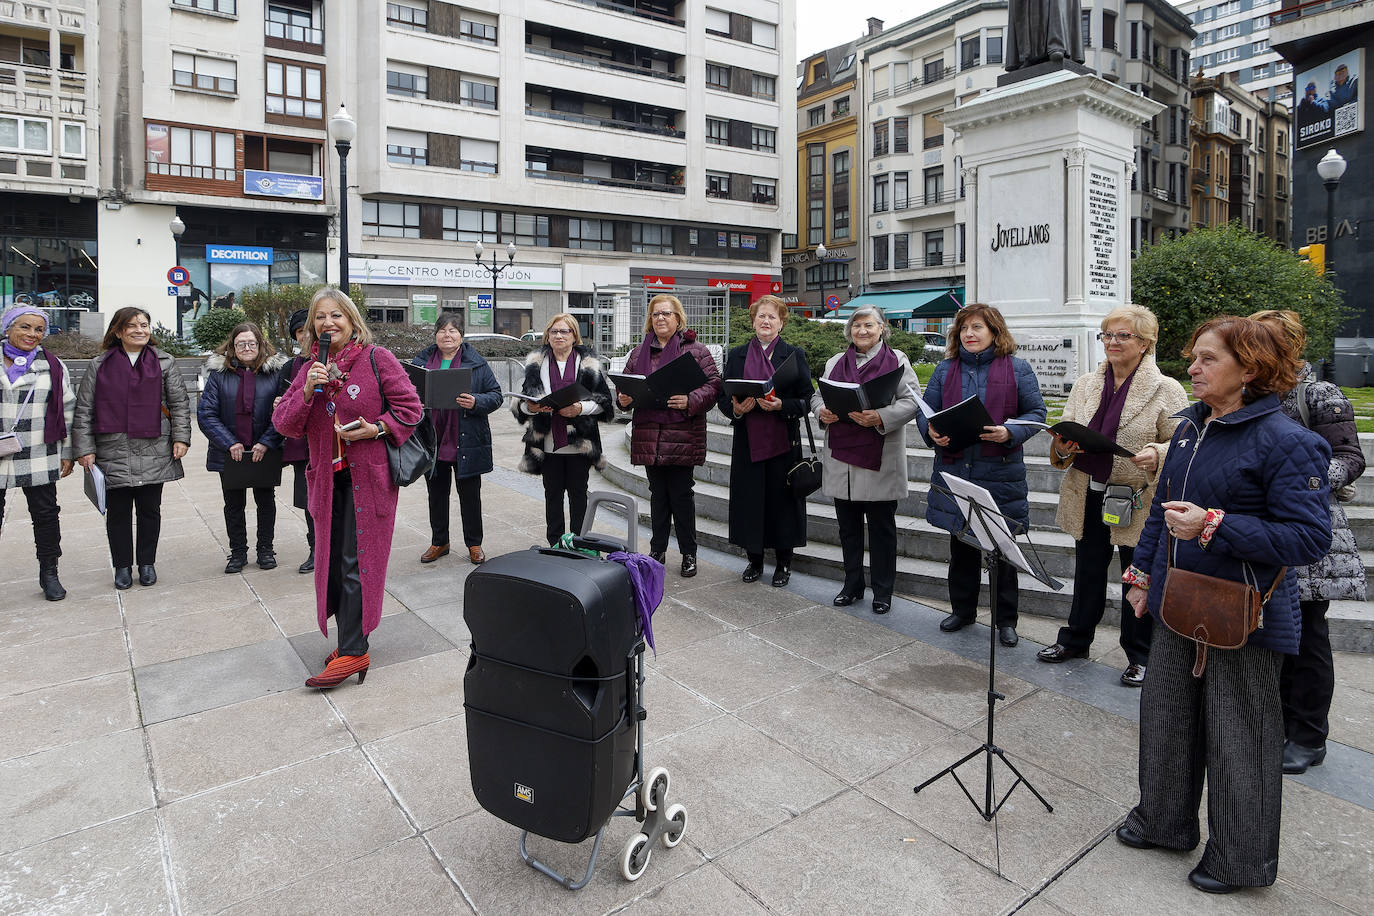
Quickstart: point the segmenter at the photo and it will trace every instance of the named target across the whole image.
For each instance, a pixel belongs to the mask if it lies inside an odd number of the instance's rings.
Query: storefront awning
[[[865,293],[846,303],[834,313],[833,317],[846,318],[858,308],[871,305],[880,308],[888,320],[901,320],[915,318],[945,318],[954,316],[961,306],[952,289],[917,290]]]

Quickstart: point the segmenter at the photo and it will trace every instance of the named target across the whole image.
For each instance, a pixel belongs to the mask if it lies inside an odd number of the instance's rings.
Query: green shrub
[[[268,338],[280,349],[289,350],[294,341],[289,333],[289,316],[299,309],[307,308],[314,296],[325,284],[261,284],[247,287],[240,291],[238,298],[242,308],[248,319],[258,324]],[[366,294],[360,285],[352,284],[348,293],[362,314],[366,315]]]
[[[814,320],[793,314],[789,319],[781,335],[784,341],[803,349],[813,378],[818,378],[823,374],[826,362],[833,356],[849,347],[843,332],[844,324],[839,322]],[[924,337],[894,328],[889,342],[892,347],[905,353],[914,367],[926,361]],[[731,309],[730,324],[731,347],[741,345],[755,334],[746,309]]]
[[[192,329],[192,337],[197,347],[203,351],[210,351],[221,345],[229,336],[235,326],[248,320],[247,314],[235,307],[234,309],[212,309],[196,321]],[[167,335],[174,339],[174,332]],[[161,335],[157,335],[159,340],[163,339]]]
[[[157,346],[159,350],[175,357],[187,357],[197,355],[196,347],[177,335],[175,330],[158,324],[154,327],[152,336],[158,342]],[[227,330],[224,336],[228,336]]]

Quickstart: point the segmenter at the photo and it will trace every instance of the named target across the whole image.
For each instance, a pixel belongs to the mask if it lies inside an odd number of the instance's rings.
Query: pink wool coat
[[[327,603],[333,493],[334,420],[343,425],[359,417],[370,423],[383,418],[389,437],[399,444],[409,437],[422,412],[417,392],[394,355],[381,347],[369,347],[359,356],[336,399],[336,417],[330,417],[326,410],[327,397],[317,393],[307,404],[302,391],[309,364],[303,364],[273,414],[273,426],[286,437],[306,437],[309,455],[306,471],[309,510],[315,523],[317,560],[314,573],[319,627],[325,635],[331,610]],[[390,476],[386,443],[382,440],[364,440],[345,445],[351,469],[357,515],[357,541],[363,605],[363,633],[370,633],[379,623],[399,492]],[[382,413],[382,400],[367,351],[373,351],[390,410]],[[356,384],[356,397],[347,393]]]

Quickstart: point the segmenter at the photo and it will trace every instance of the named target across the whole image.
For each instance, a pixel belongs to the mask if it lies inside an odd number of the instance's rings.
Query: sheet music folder
[[[1049,431],[1066,440],[1076,443],[1084,452],[1089,454],[1108,453],[1129,459],[1136,456],[1104,434],[1079,423],[1071,421],[1062,421],[1052,424],[1033,421],[1011,419],[1006,421],[1005,425],[1014,425],[1029,426]]]
[[[863,383],[837,382],[823,377],[817,381],[826,408],[846,422],[854,422],[848,419],[850,413],[889,406],[895,400],[904,372],[904,367],[899,367]]]
[[[1029,555],[1023,552],[1007,524],[1007,519],[998,507],[991,493],[979,485],[950,474],[940,474],[944,489],[966,520],[965,529],[954,534],[959,539],[986,552],[995,552],[1005,561],[1055,590],[1061,589],[1064,585],[1047,572],[1028,539],[1024,542],[1031,550]]]
[[[472,368],[430,369],[410,363],[402,363],[404,368],[421,399],[422,405],[427,408],[438,409],[455,409],[457,396],[471,392],[473,372]]]
[[[618,391],[630,396],[634,407],[646,407],[665,406],[668,398],[681,394],[688,394],[707,383],[707,377],[691,353],[683,353],[666,364],[661,366],[647,376],[629,373],[609,373]]]

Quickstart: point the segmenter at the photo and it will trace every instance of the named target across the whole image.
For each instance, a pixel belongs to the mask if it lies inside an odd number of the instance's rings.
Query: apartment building
[[[857,278],[864,220],[857,217],[860,198],[857,165],[863,161],[858,126],[862,97],[858,90],[859,69],[856,42],[850,42],[801,60],[797,67],[797,82],[796,205],[799,232],[784,234],[782,280],[785,299],[794,310],[810,318],[830,311],[825,300],[832,300],[838,306],[853,297],[852,277]]]
[[[1233,222],[1287,244],[1290,159],[1287,152],[1291,124],[1286,105],[1268,101],[1244,89],[1234,75],[1224,74],[1215,77],[1195,76],[1191,81],[1192,94],[1190,212],[1192,226],[1216,226]]]
[[[1186,0],[1178,4],[1178,9],[1189,17],[1197,34],[1192,46],[1193,72],[1209,76],[1227,73],[1234,74],[1242,89],[1263,94],[1266,100],[1282,102],[1291,107],[1293,103],[1292,68],[1270,45],[1270,27],[1274,16],[1281,8],[1281,0]]]
[[[76,308],[87,308],[94,301],[100,252],[97,242],[96,199],[99,187],[97,129],[100,119],[96,63],[99,59],[99,9],[95,0],[8,0],[0,3],[0,308],[24,294],[51,308],[71,300]]]

